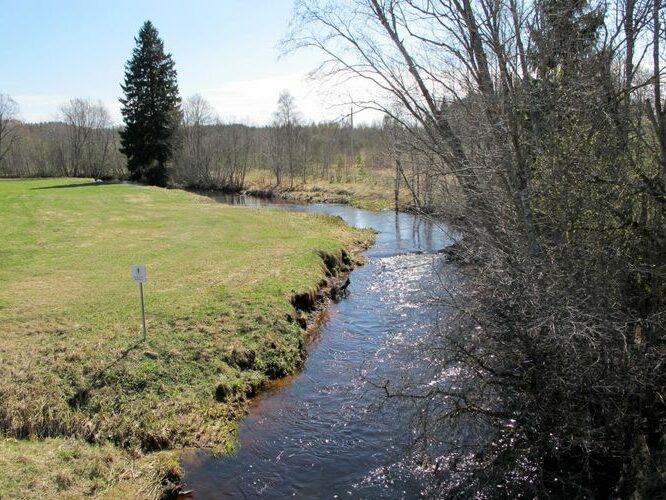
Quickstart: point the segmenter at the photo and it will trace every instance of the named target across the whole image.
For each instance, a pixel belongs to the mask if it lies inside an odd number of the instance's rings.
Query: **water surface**
[[[269,202],[249,197],[221,196],[219,201],[256,207],[271,207],[310,212],[323,212],[341,217],[351,226],[375,228],[378,232],[375,245],[366,252],[367,264],[352,271],[348,297],[331,307],[315,341],[308,346],[308,355],[302,372],[279,383],[252,401],[249,414],[241,423],[239,451],[233,455],[216,458],[201,449],[184,456],[185,489],[193,489],[196,498],[280,498],[284,497],[327,498],[412,498],[422,491],[422,477],[417,467],[406,465],[414,435],[411,426],[417,409],[409,400],[388,400],[382,383],[407,377],[430,379],[428,360],[416,357],[412,347],[417,339],[446,319],[447,309],[437,297],[437,292],[448,275],[447,264],[437,252],[455,241],[446,228],[417,215],[389,212],[373,212],[337,204],[301,205]]]

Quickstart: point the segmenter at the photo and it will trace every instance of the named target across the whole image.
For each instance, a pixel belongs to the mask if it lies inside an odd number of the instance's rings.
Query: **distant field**
[[[288,299],[296,292],[312,290],[325,275],[317,249],[339,255],[343,248],[359,248],[372,237],[369,232],[350,229],[334,217],[223,206],[203,197],[181,191],[122,184],[97,184],[80,179],[0,180],[0,428],[4,435],[18,437],[67,436],[99,443],[110,442],[129,450],[154,450],[185,446],[231,447],[246,397],[267,378],[292,372],[300,363],[304,332],[289,317],[293,310]],[[148,342],[138,344],[140,325],[137,287],[130,278],[130,265],[137,263],[147,264],[146,304],[148,328]],[[23,485],[24,468],[17,476],[0,475],[0,492]],[[16,454],[33,446],[19,442],[0,447],[0,462]]]
[[[390,169],[368,170],[360,174],[356,170],[353,175],[348,176],[331,174],[331,178],[323,179],[318,177],[308,176],[304,184],[301,177],[294,178],[293,188],[285,179],[281,188],[281,194],[295,201],[316,203],[323,202],[344,203],[360,208],[372,210],[386,210],[395,208],[394,192],[394,171]],[[246,179],[248,189],[265,190],[274,188],[275,178],[269,170],[253,169],[248,172]],[[400,209],[404,209],[410,205],[412,198],[407,187],[402,185],[398,201]]]

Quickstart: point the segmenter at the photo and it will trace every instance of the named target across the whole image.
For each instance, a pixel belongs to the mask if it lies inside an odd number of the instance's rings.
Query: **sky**
[[[0,93],[8,94],[20,105],[20,118],[29,122],[56,120],[59,106],[73,98],[85,98],[103,102],[115,123],[121,123],[119,98],[123,95],[120,86],[124,76],[124,66],[131,54],[138,31],[145,20],[152,20],[176,64],[181,97],[186,98],[197,93],[209,101],[222,120],[262,125],[270,122],[280,92],[287,89],[291,92],[302,115],[306,120],[318,121],[340,119],[349,109],[321,89],[321,85],[308,79],[307,75],[321,61],[321,55],[313,51],[300,52],[280,57],[279,42],[287,34],[293,6],[290,0],[0,0]]]

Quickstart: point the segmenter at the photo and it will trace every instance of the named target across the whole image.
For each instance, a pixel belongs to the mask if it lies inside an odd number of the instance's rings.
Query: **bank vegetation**
[[[664,336],[666,321],[666,116],[664,96],[664,6],[661,0],[576,1],[468,0],[368,0],[337,2],[306,0],[298,1],[291,34],[285,43],[287,49],[316,48],[329,57],[318,73],[333,82],[355,76],[375,85],[378,98],[357,105],[381,110],[390,118],[396,139],[396,162],[410,149],[428,158],[428,190],[437,194],[428,206],[465,236],[450,253],[466,264],[467,286],[455,304],[459,313],[455,326],[430,337],[425,358],[440,365],[442,377],[427,386],[386,387],[388,396],[413,398],[422,407],[420,464],[431,464],[433,496],[547,497],[564,498],[656,498],[666,485]],[[445,452],[430,444],[447,440],[459,420],[482,423],[493,431],[472,450],[460,445]]]

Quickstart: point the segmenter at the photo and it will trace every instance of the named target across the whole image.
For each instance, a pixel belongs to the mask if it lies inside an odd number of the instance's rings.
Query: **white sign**
[[[145,283],[146,281],[146,269],[145,265],[133,265],[132,268],[132,276],[133,280],[137,283]]]

